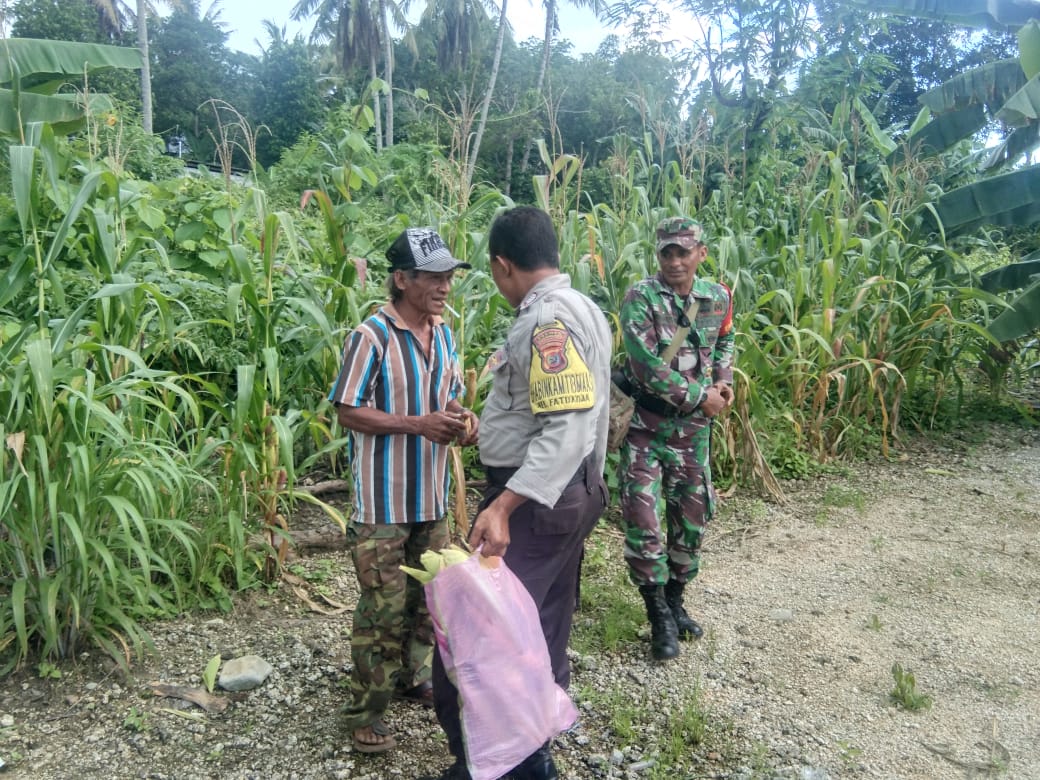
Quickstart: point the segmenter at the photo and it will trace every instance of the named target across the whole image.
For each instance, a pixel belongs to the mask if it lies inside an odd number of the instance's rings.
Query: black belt
[[[499,467],[485,466],[485,471],[489,485],[497,487],[504,487],[512,477],[519,469],[519,467]],[[588,471],[589,462],[591,455],[583,460],[567,484],[566,487],[585,482]]]
[[[643,395],[638,395],[634,399],[637,406],[660,416],[667,417],[675,417],[686,416],[677,407],[655,396]]]
[[[612,374],[612,382],[624,393],[632,398],[638,407],[662,417],[673,417],[686,416],[677,407],[655,396],[641,393],[625,376],[621,370],[615,370]]]

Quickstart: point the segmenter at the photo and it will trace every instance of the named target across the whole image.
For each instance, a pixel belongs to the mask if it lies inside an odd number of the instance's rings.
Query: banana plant
[[[907,154],[935,154],[980,131],[988,121],[997,120],[1011,130],[1003,142],[987,154],[982,164],[983,171],[991,171],[1019,163],[1024,155],[1040,146],[1040,6],[1033,3],[1020,3],[1013,0],[939,0],[923,5],[913,0],[884,0],[868,3],[871,10],[910,16],[935,18],[968,26],[1018,30],[1019,58],[988,63],[957,76],[921,96],[922,111],[907,140],[907,144],[890,155],[889,162],[903,161]],[[943,195],[925,217],[924,225],[948,236],[970,233],[986,225],[1023,227],[1040,223],[1040,165],[1028,165],[1009,174],[980,180]],[[1020,338],[1040,328],[1040,281],[1033,279],[988,330],[993,339],[1004,341]]]
[[[0,134],[24,140],[24,125],[34,122],[46,122],[59,134],[68,134],[80,128],[90,111],[109,110],[113,104],[106,96],[97,94],[59,93],[59,89],[71,79],[79,79],[101,70],[113,68],[134,70],[142,68],[141,52],[137,49],[93,44],[34,39],[0,39]]]

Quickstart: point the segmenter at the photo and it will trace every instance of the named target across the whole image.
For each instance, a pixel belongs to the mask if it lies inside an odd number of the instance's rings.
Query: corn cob
[[[424,568],[420,569],[402,565],[400,569],[423,584],[430,582],[439,572],[448,567],[462,562],[468,559],[471,553],[456,545],[452,544],[439,551],[428,550],[420,556],[420,562]]]

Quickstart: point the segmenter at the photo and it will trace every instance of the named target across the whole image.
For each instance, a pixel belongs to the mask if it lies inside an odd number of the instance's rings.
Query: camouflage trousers
[[[385,712],[395,691],[407,689],[430,680],[432,672],[433,629],[421,584],[401,571],[400,564],[422,569],[419,558],[428,549],[439,550],[449,543],[449,533],[446,520],[433,522],[388,525],[352,524],[346,529],[360,592],[354,613],[351,651],[353,666],[350,687],[352,700],[344,709],[344,726],[352,730],[368,725]]]
[[[620,453],[621,490],[620,499],[625,531],[625,556],[631,580],[637,585],[667,583],[670,578],[685,583],[696,577],[699,569],[699,557],[702,535],[715,510],[715,495],[711,483],[709,449],[711,429],[710,423],[691,432],[688,426],[681,435],[664,435],[643,429],[631,429]]]

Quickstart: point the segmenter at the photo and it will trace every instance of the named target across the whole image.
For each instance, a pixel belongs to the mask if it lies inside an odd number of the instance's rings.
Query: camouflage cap
[[[686,249],[690,249],[702,243],[704,239],[703,228],[699,223],[688,217],[670,217],[659,222],[656,229],[656,251],[660,252],[666,247],[673,244],[678,245]]]

